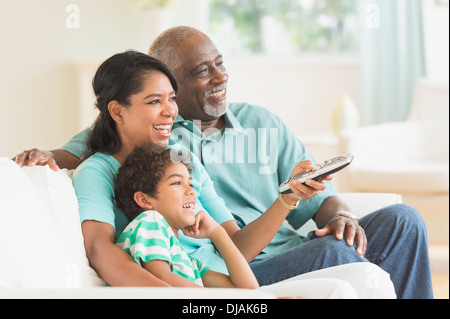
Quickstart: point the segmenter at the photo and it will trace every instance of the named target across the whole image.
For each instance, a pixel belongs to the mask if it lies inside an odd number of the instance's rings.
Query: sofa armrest
[[[377,210],[390,205],[402,203],[402,199],[401,195],[397,194],[385,193],[339,193],[339,198],[343,200],[350,208],[352,213],[356,215],[359,218]],[[310,220],[297,231],[300,235],[305,236],[311,231],[316,230],[317,228],[314,221]],[[290,227],[286,222],[285,224],[286,227]]]
[[[236,289],[226,288],[209,288],[205,289],[191,288],[135,288],[103,287],[96,287],[94,288],[72,289],[0,289],[0,299],[190,299],[227,299],[231,300],[250,299],[275,299],[273,295],[267,292],[259,290]]]
[[[348,205],[354,214],[359,218],[360,218],[381,208],[395,204],[402,204],[402,196],[398,194],[388,193],[343,193],[338,196]]]

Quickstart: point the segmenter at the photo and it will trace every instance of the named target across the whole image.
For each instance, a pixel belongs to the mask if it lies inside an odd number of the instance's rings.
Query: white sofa
[[[196,289],[174,288],[119,288],[105,287],[105,284],[89,266],[85,253],[78,213],[78,206],[69,171],[63,170],[55,173],[46,166],[21,168],[8,158],[0,158],[0,298],[144,298],[165,299],[169,298],[186,299],[241,299],[274,298],[266,292],[235,289]],[[353,207],[354,212],[361,215],[387,205],[401,202],[401,196],[393,194],[342,194],[343,198]],[[302,233],[311,230],[312,225],[306,225],[301,229]]]

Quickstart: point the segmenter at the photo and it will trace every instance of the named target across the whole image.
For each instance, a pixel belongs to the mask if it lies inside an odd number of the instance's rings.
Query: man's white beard
[[[204,111],[207,115],[218,118],[219,117],[223,116],[226,112],[228,108],[228,104],[226,102],[223,107],[218,108],[214,107],[208,103],[206,103],[203,108]]]

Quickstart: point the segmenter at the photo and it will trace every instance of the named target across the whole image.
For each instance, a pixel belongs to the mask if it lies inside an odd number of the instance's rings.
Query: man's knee
[[[338,240],[335,235],[330,235],[323,237],[314,239],[318,245],[316,252],[319,253],[317,257],[323,268],[346,264],[349,263],[363,262],[367,261],[358,254],[354,246],[348,246],[345,240]]]
[[[411,228],[426,232],[427,228],[426,224],[422,216],[418,210],[411,206],[404,204],[395,204],[387,207],[383,209],[381,218],[387,223],[393,225],[402,226],[407,229],[411,229]]]

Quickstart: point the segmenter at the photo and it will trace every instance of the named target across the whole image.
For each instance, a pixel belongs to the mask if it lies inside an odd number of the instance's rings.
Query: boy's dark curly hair
[[[157,197],[157,187],[165,173],[166,169],[173,163],[171,156],[172,149],[164,148],[158,145],[147,145],[142,147],[137,147],[126,159],[122,166],[120,167],[115,179],[115,198],[117,207],[122,210],[125,215],[131,220],[135,218],[145,210],[138,205],[134,199],[134,194],[140,191],[152,197]],[[190,174],[193,170],[189,165],[185,164],[187,167]]]

